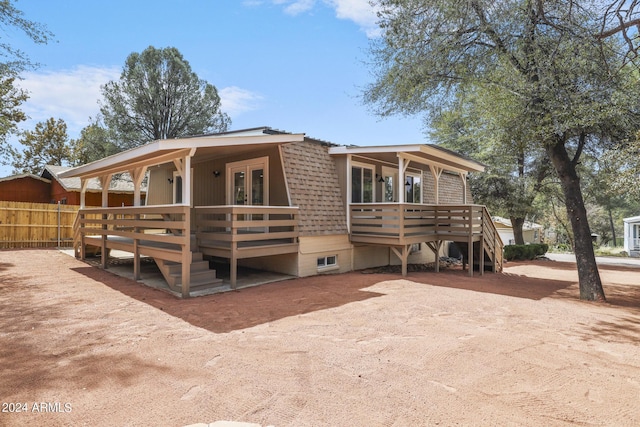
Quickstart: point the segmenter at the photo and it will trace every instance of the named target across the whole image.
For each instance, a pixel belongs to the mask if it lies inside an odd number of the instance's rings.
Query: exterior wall
[[[237,155],[200,161],[197,156],[192,161],[193,176],[192,181],[193,206],[219,206],[227,204],[226,164],[230,163],[262,157],[269,157],[269,205],[276,206],[289,206],[289,202],[285,182],[280,154],[277,147],[271,147]],[[173,186],[168,180],[173,178],[176,168],[171,162],[150,169],[148,189],[147,204],[152,205],[169,204],[173,203]],[[213,172],[219,172],[218,177]]]
[[[168,180],[173,178],[173,172],[176,168],[172,165],[162,165],[155,167],[149,168],[149,174],[146,205],[156,205],[171,204],[173,201],[173,187]]]
[[[462,180],[459,175],[447,171],[443,171],[439,180],[439,204],[460,204],[464,203],[463,197],[464,197]],[[428,204],[435,204],[435,181],[433,176],[430,171],[423,172],[423,180],[424,184],[422,188],[423,194],[423,203]],[[467,204],[473,204],[473,198],[471,192],[470,185],[467,179],[466,185],[467,189]]]
[[[7,201],[22,202],[45,203],[51,203],[50,190],[50,183],[35,178],[27,177],[18,178],[0,182],[0,200]]]
[[[353,270],[352,263],[352,246],[347,233],[342,235],[312,236],[300,237],[300,245],[298,261],[298,273],[300,277],[312,276],[313,275],[331,273],[341,273]],[[333,256],[337,256],[337,266],[333,267],[318,268],[317,261],[319,257]]]
[[[226,205],[227,188],[226,175],[226,168],[229,163],[263,157],[269,157],[269,206],[289,206],[289,201],[286,189],[285,181],[280,153],[277,147],[271,147],[242,154],[200,162],[196,159],[192,164],[194,169],[193,186],[193,198],[195,206],[209,206]],[[218,176],[213,175],[215,171],[219,172]]]
[[[339,234],[347,234],[345,207],[342,196],[335,162],[328,152],[328,146],[319,142],[309,141],[286,144],[282,146],[283,160],[287,182],[291,197],[291,205],[300,207],[300,236],[308,236]]]
[[[300,277],[298,273],[298,265],[297,260],[298,254],[285,254],[281,255],[278,255],[254,258],[242,259],[238,260],[238,265],[252,268],[260,270],[275,272]]]

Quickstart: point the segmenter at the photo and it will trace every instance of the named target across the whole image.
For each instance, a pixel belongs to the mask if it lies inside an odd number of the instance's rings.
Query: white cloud
[[[95,117],[99,110],[98,101],[101,97],[100,87],[109,81],[118,79],[120,75],[120,69],[113,67],[104,68],[85,66],[79,66],[73,69],[48,72],[34,72],[26,73],[23,80],[18,82],[19,86],[29,92],[29,100],[23,104],[23,110],[30,118],[30,122],[40,122],[45,121],[49,118],[63,119],[67,125],[69,136],[73,137],[83,128],[88,125],[90,117]]]
[[[366,33],[368,37],[375,37],[379,35],[380,31],[377,23],[376,8],[370,4],[370,0],[325,0],[325,2],[335,9],[337,18],[342,19],[350,20],[356,23]]]
[[[259,108],[259,105],[263,98],[261,95],[239,87],[233,86],[226,87],[219,90],[219,95],[221,99],[222,110],[230,116],[233,121],[234,116],[239,114]]]
[[[370,4],[370,0],[322,0],[323,4],[335,10],[337,19],[351,20],[356,24],[371,38],[376,37],[380,34],[380,30],[377,25],[376,7]],[[284,12],[294,16],[311,10],[316,6],[317,0],[272,0],[272,3],[279,6],[284,6]],[[250,4],[257,5],[255,1]]]

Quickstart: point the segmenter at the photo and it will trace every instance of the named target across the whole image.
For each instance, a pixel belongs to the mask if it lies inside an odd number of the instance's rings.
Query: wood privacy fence
[[[0,248],[12,248],[73,246],[73,223],[80,206],[67,205],[0,201]]]

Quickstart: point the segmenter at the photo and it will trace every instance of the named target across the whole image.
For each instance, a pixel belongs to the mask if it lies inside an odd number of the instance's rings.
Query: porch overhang
[[[131,170],[157,165],[200,153],[204,154],[221,155],[232,152],[237,152],[254,147],[263,147],[267,145],[276,145],[294,142],[300,142],[304,140],[304,134],[268,134],[252,135],[220,134],[211,136],[180,138],[168,140],[157,140],[140,147],[128,150],[69,170],[58,175],[63,178],[80,177],[84,179],[94,178]]]
[[[381,146],[371,147],[353,147],[347,146],[333,147],[328,150],[331,155],[350,155],[366,159],[370,159],[389,164],[397,165],[399,157],[416,165],[429,166],[435,166],[447,170],[459,173],[478,172],[482,172],[486,169],[484,165],[476,161],[469,159],[451,151],[434,145],[422,144],[414,144],[410,145]]]

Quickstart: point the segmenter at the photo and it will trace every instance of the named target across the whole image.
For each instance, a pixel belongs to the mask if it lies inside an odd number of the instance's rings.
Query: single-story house
[[[623,218],[624,227],[624,250],[632,257],[640,257],[640,216],[634,216],[636,217]]]
[[[0,200],[7,201],[34,203],[57,203],[73,205],[80,205],[80,195],[82,191],[81,180],[75,177],[63,178],[58,175],[73,168],[64,166],[46,165],[39,176],[32,174],[21,174],[0,178]],[[107,206],[132,206],[134,201],[133,193],[134,187],[130,175],[126,172],[115,177],[110,181]],[[85,195],[85,206],[103,206],[103,193],[99,179],[86,180]],[[143,183],[141,191],[143,201],[146,195],[146,188]]]
[[[196,288],[221,286],[205,257],[226,260],[230,269],[230,287],[235,289],[238,265],[301,277],[319,274],[350,271],[398,263],[406,276],[407,264],[437,261],[450,241],[458,242],[472,275],[474,262],[483,273],[486,262],[495,272],[502,269],[502,242],[485,207],[473,204],[467,180],[468,173],[484,171],[484,165],[436,145],[420,144],[362,147],[337,145],[298,133],[289,133],[261,127],[201,136],[157,141],[61,173],[59,177],[79,179],[82,187],[76,233],[79,257],[84,258],[87,246],[101,246],[103,268],[108,268],[107,248],[133,252],[135,278],[140,278],[140,256],[154,257],[170,288],[186,297]],[[128,171],[134,182],[134,207],[86,208],[87,181],[98,178],[107,192],[114,175]],[[149,179],[146,206],[141,203],[142,180]]]
[[[515,242],[514,234],[512,224],[510,219],[497,216],[493,216],[492,219],[495,226],[504,244],[513,245]],[[530,243],[541,243],[543,239],[543,226],[534,222],[529,221],[525,221],[523,225],[523,239],[525,244]]]
[[[0,178],[0,200],[5,201],[35,203],[49,203],[52,201],[51,196],[51,180],[34,174],[18,174]]]

